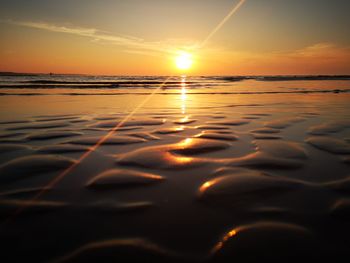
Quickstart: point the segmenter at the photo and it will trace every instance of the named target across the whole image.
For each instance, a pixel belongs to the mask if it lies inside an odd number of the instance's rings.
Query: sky
[[[348,27],[350,23],[350,1],[345,0],[110,0],[0,0],[0,71],[54,73],[119,75],[170,75],[184,73],[175,67],[175,57],[182,51],[190,52],[193,58],[193,66],[185,73],[191,75],[258,75],[323,74],[350,74],[350,36]],[[231,17],[226,16],[236,7]]]

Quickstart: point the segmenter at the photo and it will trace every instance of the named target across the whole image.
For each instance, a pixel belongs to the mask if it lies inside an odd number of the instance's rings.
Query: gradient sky
[[[193,53],[195,61],[192,69],[187,73],[191,75],[316,74],[350,74],[350,36],[348,28],[350,24],[350,0],[246,0],[239,10],[217,31],[201,49],[197,48],[209,34],[240,0],[69,0],[12,0],[6,1],[0,0],[0,71],[74,73],[132,75],[166,75],[179,73],[174,66],[174,56],[178,50],[188,50]]]

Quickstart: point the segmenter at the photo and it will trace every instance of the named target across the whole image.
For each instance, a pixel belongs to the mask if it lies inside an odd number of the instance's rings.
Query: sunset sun
[[[190,69],[193,63],[193,59],[191,54],[187,52],[181,52],[176,56],[175,61],[176,67],[181,70],[186,70]]]

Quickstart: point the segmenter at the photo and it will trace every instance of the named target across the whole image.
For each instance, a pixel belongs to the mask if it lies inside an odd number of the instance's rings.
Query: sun
[[[176,56],[175,61],[176,67],[181,70],[186,70],[190,69],[193,63],[193,59],[191,54],[187,52],[181,52]]]

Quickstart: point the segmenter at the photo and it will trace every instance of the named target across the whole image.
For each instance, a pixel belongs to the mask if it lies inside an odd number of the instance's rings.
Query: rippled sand
[[[349,256],[350,238],[350,94],[338,94],[260,94],[252,95],[238,94],[220,95],[181,94],[154,95],[143,107],[125,121],[125,117],[149,95],[94,96],[1,96],[0,173],[1,262],[244,262],[299,262],[325,259],[331,262],[340,262]]]

